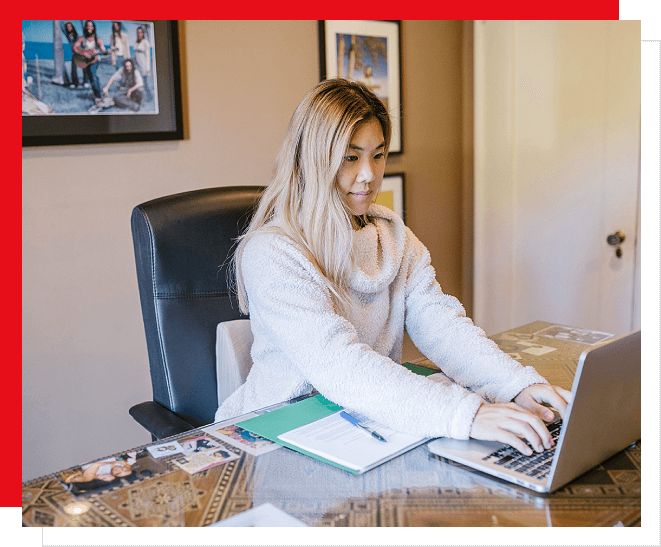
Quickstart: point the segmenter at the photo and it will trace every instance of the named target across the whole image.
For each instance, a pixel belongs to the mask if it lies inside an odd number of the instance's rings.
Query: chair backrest
[[[131,220],[139,290],[148,350],[154,400],[177,414],[192,425],[197,426],[212,422],[218,405],[215,351],[216,328],[218,323],[243,317],[229,287],[229,264],[236,238],[247,226],[257,200],[264,188],[256,186],[234,186],[193,191],[159,198],[134,207]]]

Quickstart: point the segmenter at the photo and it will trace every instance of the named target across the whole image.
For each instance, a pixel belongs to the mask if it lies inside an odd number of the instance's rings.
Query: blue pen
[[[340,416],[351,424],[360,428],[369,434],[376,439],[382,442],[387,442],[387,439],[382,436],[374,430],[369,428],[360,422],[358,419],[343,411],[341,411]]]

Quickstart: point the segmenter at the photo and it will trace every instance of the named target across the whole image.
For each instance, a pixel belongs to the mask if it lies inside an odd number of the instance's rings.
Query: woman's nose
[[[361,162],[357,178],[357,182],[363,182],[370,183],[374,178],[374,168],[370,160],[366,159],[366,160]]]

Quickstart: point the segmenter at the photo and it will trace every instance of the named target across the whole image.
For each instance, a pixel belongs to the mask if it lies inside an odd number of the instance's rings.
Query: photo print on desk
[[[180,441],[184,453],[174,457],[169,461],[176,465],[188,473],[193,474],[201,472],[237,459],[239,455],[231,451],[209,436],[199,436],[186,439]]]
[[[565,341],[581,343],[581,344],[592,345],[603,341],[614,336],[608,333],[558,325],[554,325],[541,330],[535,334]]]
[[[147,448],[148,452],[152,455],[152,457],[160,459],[169,456],[183,453],[183,447],[176,441],[172,441],[170,442],[156,445],[148,446]]]
[[[542,356],[546,354],[558,350],[556,348],[522,340],[516,340],[518,341],[503,342],[499,345],[502,350],[513,358],[519,360],[524,357],[520,354],[525,352],[528,356]]]
[[[253,434],[236,424],[238,422],[248,418],[257,416],[256,412],[250,414],[218,423],[203,429],[206,432],[221,440],[246,452],[251,455],[256,456],[281,448],[281,445],[258,435]]]
[[[136,452],[130,452],[82,465],[60,473],[56,477],[67,490],[76,496],[83,497],[104,492],[114,488],[123,487],[136,482],[148,479],[168,473],[170,469],[166,463],[158,461],[151,457],[147,450],[141,450]]]

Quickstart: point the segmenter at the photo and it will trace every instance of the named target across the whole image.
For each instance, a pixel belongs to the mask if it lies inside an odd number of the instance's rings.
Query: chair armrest
[[[157,439],[161,439],[187,431],[195,429],[193,425],[190,424],[165,407],[153,401],[148,401],[132,406],[129,410],[129,414],[141,425]]]

